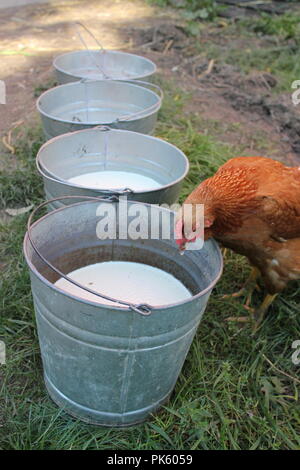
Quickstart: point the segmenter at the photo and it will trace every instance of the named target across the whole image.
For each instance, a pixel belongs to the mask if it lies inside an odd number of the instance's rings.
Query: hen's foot
[[[231,294],[227,294],[222,296],[222,299],[235,298],[237,298],[245,296],[247,293],[246,303],[245,301],[244,307],[248,309],[251,302],[252,296],[253,293],[255,289],[260,290],[260,287],[256,284],[252,286],[250,287],[252,288],[248,287],[249,288],[245,287],[241,288],[239,291]]]
[[[278,294],[270,295],[272,294],[267,294],[264,299],[262,303],[253,313],[254,324],[253,329],[253,333],[255,333],[260,327],[263,321],[265,315],[269,307],[274,300]]]
[[[249,316],[241,317],[228,317],[225,321],[229,321],[245,323],[251,322],[252,324],[253,334],[257,332],[261,325],[265,315],[270,305],[273,301],[276,298],[277,294],[273,295],[267,294],[262,303],[256,310],[246,305],[243,306],[249,311]]]
[[[259,273],[258,269],[254,268],[253,267],[249,277],[242,288],[239,291],[232,294],[227,294],[223,296],[222,295],[222,299],[231,298],[236,298],[244,296],[248,293],[245,305],[246,309],[250,305],[253,292],[255,289],[260,290],[260,289],[256,282],[257,278],[258,277],[260,273]]]

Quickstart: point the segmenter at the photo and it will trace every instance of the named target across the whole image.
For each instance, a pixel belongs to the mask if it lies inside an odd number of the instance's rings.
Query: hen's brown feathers
[[[278,292],[284,288],[288,280],[300,278],[300,168],[289,168],[274,160],[262,157],[238,157],[230,160],[221,167],[214,176],[206,180],[195,189],[187,199],[185,203],[204,204],[204,211],[209,214],[213,221],[212,225],[209,229],[209,236],[213,236],[226,246],[241,254],[247,256],[253,265],[259,268],[267,288],[270,293]]]

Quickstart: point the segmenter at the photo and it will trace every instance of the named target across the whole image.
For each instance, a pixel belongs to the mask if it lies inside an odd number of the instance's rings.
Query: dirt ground
[[[38,117],[35,108],[36,94],[53,80],[52,59],[61,53],[82,48],[74,25],[74,21],[81,21],[95,34],[105,48],[134,52],[152,59],[158,66],[159,73],[166,79],[172,78],[182,90],[192,93],[193,98],[188,105],[188,111],[199,113],[204,119],[218,121],[221,125],[219,140],[232,143],[242,143],[249,154],[261,154],[257,137],[263,131],[266,139],[272,144],[269,156],[281,159],[289,164],[300,164],[300,113],[294,108],[289,94],[274,97],[271,92],[277,78],[265,72],[245,77],[233,66],[221,66],[196,53],[195,40],[205,43],[211,40],[210,33],[202,33],[199,40],[187,35],[182,27],[182,19],[171,10],[155,8],[141,0],[69,0],[0,9],[0,50],[2,65],[1,79],[5,81],[7,89],[7,105],[0,104],[1,115],[0,122],[1,143],[6,155],[10,153],[9,148],[3,145],[3,137],[5,143],[10,142],[10,131],[17,126],[27,125]],[[6,166],[8,160],[2,155],[1,167]],[[231,124],[239,124],[238,130],[232,128]],[[219,38],[222,42],[222,31]]]

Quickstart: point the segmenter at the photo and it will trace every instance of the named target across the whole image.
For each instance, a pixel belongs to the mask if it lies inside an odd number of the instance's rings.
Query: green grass
[[[247,23],[243,22],[235,24],[231,23],[220,32],[216,21],[214,26],[211,26],[211,35],[208,40],[203,43],[199,41],[196,44],[198,51],[210,59],[214,59],[217,66],[222,66],[228,64],[234,66],[236,70],[245,75],[251,73],[266,72],[271,73],[277,78],[277,85],[272,89],[272,93],[290,92],[292,82],[300,77],[300,55],[298,42],[294,39],[284,39],[283,37],[274,35],[266,37],[255,31],[255,25],[257,24],[255,20],[248,20]],[[220,43],[219,38],[220,33],[223,37],[223,43]],[[197,38],[202,38],[200,34]]]
[[[261,47],[251,47],[246,50],[233,50],[228,63],[237,64],[247,73],[252,69],[263,71],[268,71],[275,75],[278,80],[278,84],[274,91],[290,91],[292,82],[300,77],[300,54],[299,50],[300,38],[300,10],[293,13],[288,13],[279,16],[263,14],[256,19],[241,20],[239,27],[239,31],[252,31],[256,38],[261,38],[262,42]],[[269,37],[268,41],[265,40],[265,36]]]
[[[43,383],[42,368],[30,289],[29,274],[22,255],[22,241],[26,227],[27,215],[15,217],[10,223],[1,225],[1,257],[5,264],[1,274],[0,338],[5,340],[7,347],[7,364],[0,367],[0,449],[140,449],[300,449],[300,420],[297,382],[283,374],[299,377],[299,367],[292,364],[292,342],[300,338],[299,323],[299,311],[300,287],[295,283],[274,303],[259,333],[252,337],[250,327],[241,328],[225,321],[228,316],[245,314],[241,301],[224,300],[221,295],[238,289],[250,270],[245,259],[228,252],[226,257],[224,274],[211,296],[207,310],[193,342],[170,402],[147,423],[128,429],[109,429],[87,425],[72,418],[57,408],[48,397]],[[212,174],[226,159],[239,153],[241,149],[218,142],[216,131],[198,117],[185,113],[185,106],[191,98],[163,82],[166,95],[156,134],[168,140],[186,152],[191,162],[191,170],[185,182],[182,197],[194,188],[200,180]],[[18,171],[4,171],[2,177],[3,189],[1,195],[3,207],[18,207],[43,200],[41,182],[35,170],[34,157],[42,140],[39,128],[24,135],[17,145]],[[254,297],[255,305],[261,300],[262,294],[257,293]],[[267,359],[273,363],[277,369],[270,366]]]
[[[230,19],[222,20],[217,16],[221,6],[212,0],[194,1],[183,0],[177,9],[185,20],[185,32],[194,37],[194,46],[197,51],[210,59],[215,59],[217,65],[229,64],[239,68],[241,72],[246,75],[252,72],[268,72],[276,76],[278,84],[272,89],[272,93],[290,92],[292,82],[300,78],[300,7],[282,15],[257,14],[257,16],[244,19],[234,20]],[[172,5],[172,1],[166,0],[150,0],[163,7]],[[220,21],[224,22],[225,27],[220,28]],[[210,20],[209,26],[204,20]],[[210,36],[206,37],[208,31]]]
[[[242,72],[246,74],[250,73],[252,71],[269,72],[276,76],[278,83],[273,90],[276,93],[284,91],[291,91],[291,83],[300,76],[300,54],[298,46],[291,46],[287,45],[286,47],[272,45],[267,47],[263,46],[256,49],[251,47],[245,50],[241,51],[240,48],[234,48],[229,51],[223,59],[225,63],[239,66]]]
[[[226,6],[218,4],[215,0],[182,0],[178,1],[166,0],[148,0],[149,3],[163,7],[172,7],[181,14],[182,18],[186,20],[185,30],[188,35],[194,36],[198,36],[201,31],[201,22],[213,21],[217,17],[218,13],[226,8]]]
[[[217,12],[218,8],[217,2],[214,0],[181,0],[177,1],[171,0],[149,0],[149,3],[155,4],[164,7],[169,6],[187,11],[187,12],[194,13],[194,18],[198,18],[207,19],[207,14],[202,10],[207,10],[207,12]],[[201,14],[201,10],[202,12],[202,17]]]
[[[300,43],[300,14],[288,12],[282,15],[271,15],[262,13],[260,17],[256,19],[246,20],[241,21],[241,26],[246,27],[250,27],[254,31],[263,35],[274,35],[285,40],[286,39],[294,39],[296,43]]]

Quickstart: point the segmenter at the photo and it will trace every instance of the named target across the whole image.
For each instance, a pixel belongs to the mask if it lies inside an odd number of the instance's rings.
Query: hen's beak
[[[183,253],[186,247],[186,242],[187,244],[188,240],[184,238],[180,238],[182,239],[176,239],[176,242],[178,246],[180,251]]]
[[[196,239],[196,237],[192,238],[194,239],[185,239],[187,238],[176,239],[176,242],[179,247],[181,254],[183,254],[186,248],[186,244],[194,242]]]
[[[176,223],[175,232],[176,240],[176,244],[177,244],[181,253],[182,254],[183,254],[185,249],[186,249],[186,245],[187,243],[195,241],[196,237],[190,240],[184,237],[183,230],[183,224],[182,220],[180,220]]]

